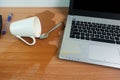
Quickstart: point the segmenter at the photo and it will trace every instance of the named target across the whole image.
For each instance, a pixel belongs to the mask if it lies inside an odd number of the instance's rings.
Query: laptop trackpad
[[[120,63],[120,58],[119,60],[120,56],[119,58],[119,52],[117,47],[105,47],[97,45],[90,45],[89,48],[89,53],[88,57],[89,59],[102,61],[116,63]]]

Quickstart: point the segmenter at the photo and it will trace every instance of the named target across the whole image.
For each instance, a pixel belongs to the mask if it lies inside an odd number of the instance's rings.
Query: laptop
[[[69,12],[68,15],[64,33],[61,45],[59,52],[59,58],[61,59],[75,61],[88,63],[93,64],[100,65],[108,67],[120,68],[120,9],[119,2],[115,0],[70,0]]]

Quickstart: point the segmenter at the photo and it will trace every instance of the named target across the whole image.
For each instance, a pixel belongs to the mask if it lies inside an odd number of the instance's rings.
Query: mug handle
[[[18,38],[28,45],[30,45],[30,46],[35,44],[36,42],[35,38],[32,36],[29,37],[34,41],[31,43],[28,42],[20,36],[15,36]]]

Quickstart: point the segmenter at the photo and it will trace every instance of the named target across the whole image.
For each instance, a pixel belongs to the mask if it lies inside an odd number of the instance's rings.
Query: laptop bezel
[[[93,11],[81,10],[75,9],[73,8],[74,2],[75,1],[77,0],[70,0],[69,13],[69,15],[77,15],[84,16],[93,17],[102,18],[115,19],[120,20],[120,14],[116,13],[112,13],[102,12],[97,12]],[[78,3],[77,2],[77,4],[78,4]]]

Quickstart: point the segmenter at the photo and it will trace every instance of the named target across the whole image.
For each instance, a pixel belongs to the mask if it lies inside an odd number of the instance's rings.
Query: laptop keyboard
[[[87,40],[96,41],[109,43],[120,44],[120,26],[116,25],[105,24],[99,23],[90,22],[80,21],[72,21],[71,31],[70,34],[70,38],[80,39]]]

